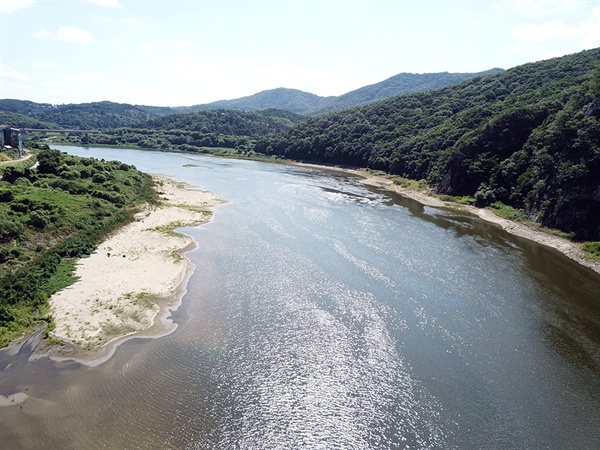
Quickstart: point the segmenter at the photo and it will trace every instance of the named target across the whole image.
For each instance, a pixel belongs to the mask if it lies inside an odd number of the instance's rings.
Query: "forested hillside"
[[[400,74],[383,81],[340,96],[324,97],[294,89],[280,88],[263,91],[253,95],[231,100],[222,100],[206,104],[181,107],[160,107],[124,104],[107,101],[77,104],[64,104],[56,105],[11,99],[0,99],[0,123],[33,128],[51,128],[101,130],[130,127],[154,118],[175,114],[230,109],[243,111],[282,110],[294,113],[316,115],[335,110],[349,108],[376,100],[402,94],[437,88],[500,70],[494,69],[485,72],[472,73]]]
[[[200,152],[210,148],[230,148],[245,149],[253,145],[258,138],[281,133],[290,129],[296,124],[307,118],[287,111],[277,110],[268,110],[252,112],[229,110],[217,110],[169,115],[147,121],[128,128],[121,128],[94,135],[80,137],[76,136],[70,137],[70,142],[76,144],[91,144],[131,146],[157,150],[175,150],[191,152]]]
[[[3,98],[0,102],[0,113],[19,114],[29,119],[54,124],[51,128],[98,130],[130,126],[146,120],[168,114],[178,113],[179,109],[166,107],[157,107],[123,104],[105,101],[89,103],[55,105]],[[9,123],[23,127],[28,127],[29,125],[13,117],[13,121]],[[8,122],[3,119],[2,123]],[[43,126],[39,128],[49,128]]]
[[[316,116],[335,111],[339,111],[400,95],[438,89],[448,86],[457,84],[470,79],[488,75],[492,75],[504,71],[497,68],[486,71],[475,73],[450,73],[446,72],[418,74],[410,73],[401,73],[378,83],[361,88],[331,99],[320,106],[307,111],[306,114]]]
[[[117,161],[108,162],[66,155],[56,150],[44,150],[39,153],[37,168],[13,166],[1,168],[0,177],[0,346],[12,339],[22,329],[41,319],[49,320],[45,314],[48,296],[72,282],[73,259],[90,254],[101,236],[117,226],[131,219],[131,206],[142,201],[154,201],[155,195],[151,187],[151,178],[128,165]]]
[[[295,89],[278,88],[269,90],[262,91],[253,95],[231,100],[222,100],[206,104],[195,105],[189,108],[198,111],[228,109],[242,110],[247,111],[256,111],[268,109],[277,109],[284,110],[299,114],[303,114],[310,110],[316,109],[325,104],[334,97],[323,97]]]
[[[43,121],[20,114],[0,112],[0,124],[15,125],[24,128],[47,129],[60,129],[61,127],[57,123],[47,122]]]
[[[441,193],[459,196],[473,196],[479,206],[498,201],[521,209],[532,219],[546,226],[561,229],[582,240],[600,240],[600,67],[600,48],[564,57],[523,65],[495,75],[472,80],[440,90],[401,96],[353,109],[310,119],[282,135],[260,140],[254,149],[258,152],[298,160],[376,169],[418,180],[424,179]]]

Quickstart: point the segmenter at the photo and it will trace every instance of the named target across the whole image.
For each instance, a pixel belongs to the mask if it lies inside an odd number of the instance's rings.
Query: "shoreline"
[[[366,177],[360,183],[380,188],[385,188],[400,195],[414,200],[426,206],[450,209],[471,214],[487,222],[496,224],[509,234],[521,237],[554,249],[570,259],[600,275],[600,261],[591,260],[577,243],[551,233],[542,229],[538,229],[524,223],[503,218],[497,215],[490,209],[444,201],[436,197],[417,191],[404,188],[394,185],[392,181],[381,177]]]
[[[118,229],[98,246],[93,254],[77,261],[75,275],[79,278],[74,284],[55,294],[49,300],[51,314],[56,326],[50,333],[50,338],[63,344],[45,342],[34,352],[33,358],[48,356],[54,360],[73,360],[86,365],[95,366],[109,359],[120,344],[130,339],[140,337],[159,337],[170,333],[178,326],[168,319],[172,311],[178,308],[185,293],[188,280],[195,268],[184,254],[197,247],[197,243],[188,235],[174,230],[181,227],[202,225],[212,218],[212,208],[225,203],[213,194],[156,174],[153,179],[161,201],[159,205],[147,205],[136,215],[134,221]]]
[[[135,221],[119,229],[103,242],[91,256],[78,261],[75,274],[80,279],[69,287],[53,295],[50,301],[50,309],[56,325],[50,336],[64,344],[59,344],[43,341],[30,358],[49,357],[54,360],[74,360],[87,366],[95,366],[109,359],[120,344],[130,339],[139,337],[150,338],[165,336],[175,330],[177,325],[167,318],[178,308],[186,291],[187,283],[195,268],[184,255],[198,246],[190,236],[173,229],[188,226],[197,226],[209,221],[213,207],[226,203],[212,194],[162,176],[154,175],[155,187],[162,201],[159,206],[147,206],[135,216]],[[600,261],[591,261],[577,243],[529,225],[499,217],[490,210],[443,200],[424,192],[400,187],[384,176],[377,176],[361,170],[294,162],[290,165],[348,173],[362,178],[359,183],[393,192],[431,207],[449,209],[473,215],[487,222],[494,223],[509,233],[554,249],[579,264],[600,275]]]
[[[360,183],[381,189],[385,189],[416,201],[425,206],[440,208],[451,209],[473,215],[487,222],[496,224],[509,234],[521,237],[556,250],[568,258],[600,275],[600,260],[591,260],[577,243],[551,233],[541,228],[536,228],[525,223],[514,221],[500,217],[488,208],[478,208],[474,206],[459,204],[454,202],[442,200],[432,195],[419,191],[405,188],[395,185],[393,181],[383,176],[376,176],[362,170],[306,163],[293,162],[293,165],[304,167],[337,171],[355,175],[362,178]]]

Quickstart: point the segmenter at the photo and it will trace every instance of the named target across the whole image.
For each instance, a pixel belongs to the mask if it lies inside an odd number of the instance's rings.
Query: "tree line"
[[[369,105],[310,119],[280,135],[260,139],[255,146],[256,152],[294,160],[374,169],[425,182],[442,194],[472,197],[479,207],[498,202],[523,210],[529,218],[546,226],[560,229],[581,240],[600,240],[600,123],[598,110],[590,107],[600,96],[600,49],[595,49],[564,57],[523,65],[498,74],[474,79],[444,89],[396,97]]]

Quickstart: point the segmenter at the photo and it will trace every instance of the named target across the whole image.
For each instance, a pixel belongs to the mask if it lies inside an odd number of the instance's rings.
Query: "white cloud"
[[[100,76],[99,72],[95,71],[91,71],[87,72],[79,72],[75,74],[72,78],[72,82],[79,86],[87,86],[88,84],[97,82]]]
[[[90,33],[78,27],[72,26],[68,26],[64,27],[60,27],[55,33],[50,32],[45,29],[41,29],[34,32],[33,36],[38,39],[53,38],[66,42],[80,44],[86,44],[94,41],[94,36]]]
[[[52,33],[48,32],[47,30],[42,28],[32,33],[35,38],[42,39],[53,36]]]
[[[174,47],[181,48],[190,48],[194,47],[194,43],[188,40],[182,39],[176,37],[171,39],[168,43],[170,45]]]
[[[110,48],[117,49],[121,49],[125,48],[125,45],[123,41],[116,39],[112,39],[107,42],[107,44]]]
[[[7,13],[11,13],[23,9],[33,6],[36,2],[33,0],[0,0],[0,12]]]
[[[9,78],[15,80],[24,80],[28,79],[27,75],[18,72],[9,66],[0,63],[0,78]]]
[[[586,7],[586,0],[502,0],[500,4],[501,8],[508,8],[517,15],[530,18],[540,18],[553,16],[581,10]]]
[[[142,23],[143,22],[139,19],[131,18],[123,18],[125,19],[120,19],[120,21],[119,22],[124,25],[138,25]]]
[[[600,47],[600,7],[593,8],[593,10],[591,15],[589,19],[581,24],[582,30],[582,34],[581,43],[584,49],[590,49]]]
[[[110,19],[106,17],[102,16],[92,13],[91,16],[92,18],[95,22],[105,24],[110,22]]]
[[[511,35],[517,40],[510,49],[512,53],[521,51],[528,47],[536,46],[546,50],[546,54],[550,53],[554,56],[559,56],[569,53],[573,53],[582,49],[588,49],[600,46],[600,6],[592,9],[592,13],[583,19],[580,15],[578,20],[566,17],[541,23],[533,23],[525,24],[511,30]],[[570,49],[563,53],[558,50],[559,47],[563,49]],[[547,50],[554,47],[554,51]]]
[[[84,44],[93,42],[94,38],[92,34],[78,27],[74,26],[70,26],[66,27],[61,27],[57,30],[56,35],[57,39],[61,40],[61,41],[79,44]]]
[[[87,2],[101,6],[115,8],[119,7],[123,7],[123,5],[118,1],[120,0],[87,0]]]
[[[577,37],[579,30],[574,27],[565,26],[561,21],[557,20],[555,21],[547,22],[540,24],[530,24],[524,25],[512,30],[511,34],[518,39],[522,41],[541,42],[549,39],[556,38],[572,39]]]
[[[33,64],[33,68],[36,69],[45,69],[43,70],[50,69],[55,69],[59,67],[55,64],[50,62],[37,62]]]

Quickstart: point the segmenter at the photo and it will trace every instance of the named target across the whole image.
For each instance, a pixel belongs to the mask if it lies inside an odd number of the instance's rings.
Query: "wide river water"
[[[198,242],[198,248],[186,255],[195,266],[180,308],[171,315],[179,327],[170,335],[154,339],[131,339],[120,346],[109,361],[92,368],[72,362],[54,362],[46,358],[27,361],[27,352],[1,361],[0,396],[21,392],[28,396],[22,403],[0,407],[0,444],[1,448],[138,449],[349,449],[428,448],[597,448],[600,444],[600,277],[552,250],[505,233],[500,228],[463,213],[427,207],[398,196],[364,186],[352,175],[303,167],[179,154],[127,150],[63,147],[70,154],[125,161],[146,172],[164,174],[212,192],[231,203],[217,208],[210,224],[184,230]]]

